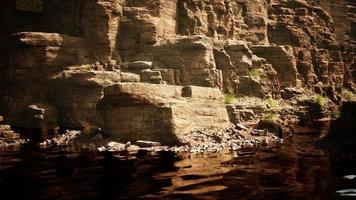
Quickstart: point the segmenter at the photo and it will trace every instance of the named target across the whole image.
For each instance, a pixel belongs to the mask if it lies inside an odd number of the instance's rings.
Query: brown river
[[[326,150],[313,143],[321,138],[324,131],[320,128],[310,129],[300,128],[299,133],[290,138],[280,147],[263,149],[256,151],[199,155],[193,154],[177,154],[170,152],[152,153],[142,151],[136,154],[100,152],[74,151],[68,147],[56,147],[44,149],[24,147],[20,150],[0,152],[0,199],[59,199],[202,199],[301,199],[356,199],[356,148],[344,150],[330,148]]]

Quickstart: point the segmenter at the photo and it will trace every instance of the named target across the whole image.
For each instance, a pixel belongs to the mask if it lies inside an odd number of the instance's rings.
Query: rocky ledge
[[[11,129],[10,125],[2,124],[3,118],[4,117],[0,116],[0,150],[4,148],[13,147],[17,147],[23,144],[25,144],[29,142],[29,140],[25,139],[21,139],[21,138],[20,134],[15,132]]]
[[[46,140],[39,144],[43,147],[55,145],[70,145],[78,149],[105,151],[123,151],[136,152],[140,150],[153,151],[168,151],[198,153],[209,152],[241,151],[246,149],[267,148],[279,146],[284,140],[293,134],[293,125],[320,119],[330,115],[328,111],[331,101],[326,99],[322,102],[315,96],[305,95],[309,92],[290,88],[286,89],[289,98],[284,100],[262,99],[254,97],[247,97],[237,98],[227,104],[226,100],[218,89],[208,92],[211,88],[169,86],[152,84],[134,83],[125,83],[110,86],[105,89],[104,98],[98,103],[99,115],[103,119],[101,127],[86,133],[78,131],[69,131],[55,138]]]

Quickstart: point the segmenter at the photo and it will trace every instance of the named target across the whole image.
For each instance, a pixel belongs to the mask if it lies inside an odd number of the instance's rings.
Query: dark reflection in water
[[[25,149],[13,152],[2,152],[0,156],[0,199],[304,199],[341,199],[336,193],[337,190],[351,188],[356,189],[356,180],[347,180],[342,177],[346,175],[356,174],[356,162],[354,150],[345,152],[330,150],[326,151],[314,146],[313,142],[320,138],[320,131],[312,132],[308,130],[291,138],[280,148],[261,150],[252,154],[216,154],[202,155],[176,154],[165,152],[155,155],[145,152],[140,152],[136,155],[86,152],[74,152],[66,147],[59,147],[48,149]]]

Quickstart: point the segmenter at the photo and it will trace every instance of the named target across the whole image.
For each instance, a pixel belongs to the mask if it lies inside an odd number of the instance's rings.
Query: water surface
[[[154,154],[147,152],[140,152],[134,156],[126,153],[107,153],[76,151],[67,147],[55,147],[47,149],[26,148],[18,151],[0,152],[0,199],[145,199],[306,199],[352,199],[352,197],[344,197],[335,191],[346,189],[356,189],[356,179],[345,179],[344,175],[356,175],[356,160],[354,151],[340,151],[322,149],[312,143],[321,137],[319,130],[313,131],[301,129],[300,133],[289,139],[282,147],[265,149],[254,152],[197,155],[191,154],[176,154],[169,152],[165,152]]]

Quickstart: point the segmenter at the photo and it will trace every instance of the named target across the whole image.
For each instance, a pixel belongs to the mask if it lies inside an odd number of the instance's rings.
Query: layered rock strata
[[[336,27],[330,14],[325,10],[318,6],[314,6],[304,1],[299,0],[297,1],[271,1],[270,10],[268,32],[269,42],[279,45],[288,45],[293,47],[295,57],[297,58],[297,67],[299,75],[303,85],[310,87],[320,93],[329,93],[330,98],[336,100],[336,96],[340,91],[343,86],[351,86],[353,81],[349,78],[350,71],[349,67],[345,67],[348,59],[342,56],[342,50],[335,34],[334,29],[338,29],[337,33],[340,34],[340,29]]]
[[[103,121],[101,126],[104,132],[112,136],[116,136],[124,141],[148,140],[159,141],[164,144],[174,145],[175,144],[182,144],[182,137],[196,130],[213,130],[217,132],[221,132],[230,127],[230,123],[224,102],[224,97],[218,89],[212,89],[191,86],[187,87],[137,83],[123,83],[110,86],[104,89],[104,98],[100,101],[98,106],[99,112]]]
[[[10,125],[4,124],[3,123],[3,116],[0,116],[0,149],[12,146],[17,146],[17,147],[22,144],[24,144],[28,142],[28,140],[20,138],[20,134],[12,130]]]
[[[320,1],[314,0],[250,0],[206,0],[200,1],[178,0],[69,0],[62,2],[55,0],[16,0],[5,2],[0,9],[0,19],[4,25],[0,27],[0,70],[1,74],[0,91],[0,112],[12,127],[49,129],[68,128],[82,129],[87,127],[108,126],[103,123],[111,117],[97,114],[98,110],[109,97],[104,95],[104,88],[118,87],[119,83],[125,82],[133,88],[124,92],[129,97],[141,90],[138,96],[152,92],[152,99],[161,96],[160,89],[170,95],[170,88],[182,95],[183,88],[206,87],[198,89],[202,93],[215,94],[218,90],[238,96],[260,97],[264,99],[286,97],[286,93],[281,94],[280,90],[292,87],[301,87],[328,97],[335,102],[339,102],[342,88],[347,87],[353,91],[355,67],[355,4],[349,0]],[[185,118],[187,113],[192,113],[198,119],[206,115],[198,109],[208,109],[206,104],[199,102],[199,98],[216,105],[209,97],[178,97],[167,97],[167,101],[162,103],[181,101],[175,108],[168,107],[172,116]],[[167,112],[159,105],[149,103],[147,109],[149,114],[155,110],[161,114]],[[159,122],[166,121],[165,117],[156,119],[153,125],[144,117],[141,122],[144,126],[160,126]],[[119,95],[116,102],[135,103],[134,98],[124,99]],[[147,116],[145,109],[131,107],[142,116]],[[201,121],[194,126],[203,127],[206,122]],[[156,88],[145,92],[141,87]],[[216,115],[225,116],[225,112],[219,111]],[[170,132],[178,135],[185,130]],[[120,107],[116,112],[122,112],[126,109]],[[119,115],[117,121],[124,120]]]

